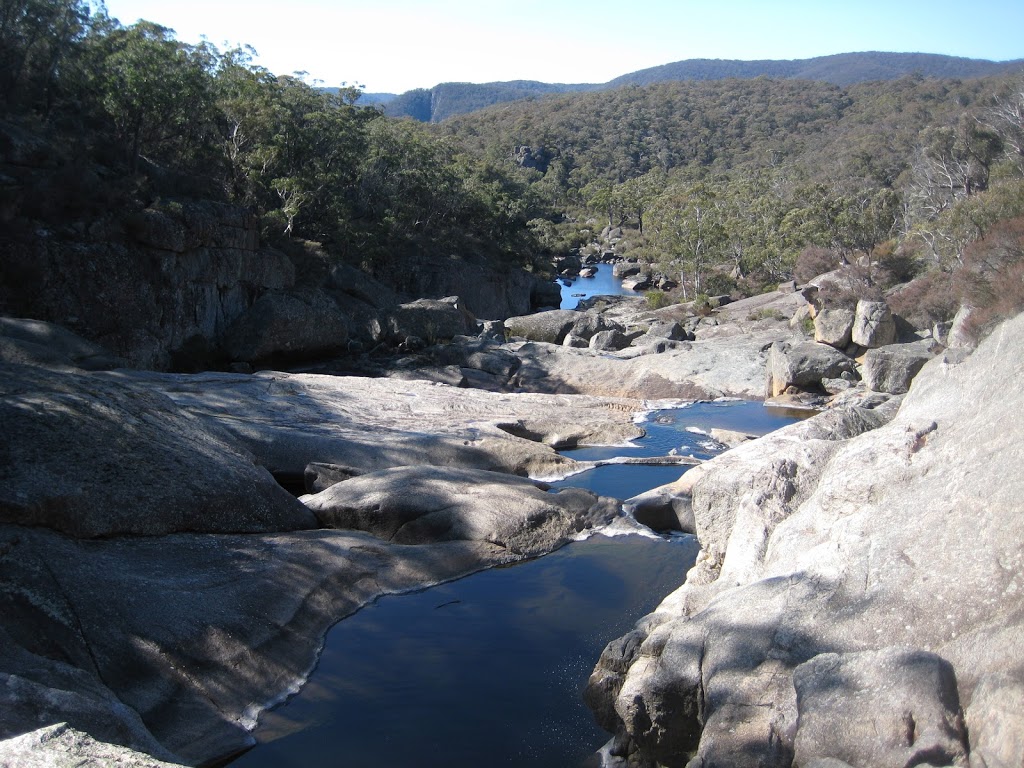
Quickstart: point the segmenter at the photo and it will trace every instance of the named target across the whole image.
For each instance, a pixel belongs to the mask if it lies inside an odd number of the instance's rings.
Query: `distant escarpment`
[[[419,88],[381,101],[386,114],[397,117],[410,117],[425,122],[440,122],[455,115],[469,113],[495,104],[539,97],[552,94],[608,90],[630,85],[650,85],[661,82],[722,80],[732,78],[747,79],[761,77],[818,81],[844,86],[871,81],[892,80],[909,75],[943,78],[973,78],[1018,71],[1022,61],[999,62],[923,53],[853,52],[798,60],[756,60],[688,59],[625,74],[603,84],[559,84],[531,81],[516,81],[485,83],[442,83],[430,88]]]

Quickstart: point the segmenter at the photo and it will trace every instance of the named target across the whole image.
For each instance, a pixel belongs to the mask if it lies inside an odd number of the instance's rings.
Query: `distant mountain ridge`
[[[629,73],[602,84],[555,84],[524,80],[478,84],[452,82],[406,92],[400,95],[374,94],[375,103],[381,104],[389,116],[407,116],[425,122],[440,122],[455,115],[468,113],[499,103],[561,93],[590,91],[679,80],[717,80],[729,78],[746,79],[760,77],[822,81],[841,86],[876,80],[890,80],[917,73],[925,77],[969,79],[1024,69],[1024,59],[1002,62],[924,53],[855,52],[795,60],[755,60],[689,59]]]

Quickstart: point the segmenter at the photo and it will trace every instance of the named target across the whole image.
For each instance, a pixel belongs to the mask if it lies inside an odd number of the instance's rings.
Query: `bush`
[[[645,300],[649,309],[659,309],[667,306],[672,303],[668,295],[664,292],[660,290],[650,290],[645,293]]]
[[[800,283],[805,283],[822,274],[838,269],[843,263],[839,254],[832,250],[814,246],[806,246],[797,257],[793,272],[795,279]]]
[[[888,296],[888,302],[893,311],[918,328],[930,328],[934,323],[952,319],[960,305],[960,301],[953,284],[952,274],[935,269],[925,274],[893,292]]]

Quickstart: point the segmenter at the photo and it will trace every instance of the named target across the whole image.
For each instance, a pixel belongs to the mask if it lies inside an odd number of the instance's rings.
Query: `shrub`
[[[960,301],[953,284],[952,274],[935,269],[917,278],[889,295],[888,302],[893,311],[904,318],[917,328],[929,328],[936,322],[952,319],[960,305]]]
[[[645,300],[649,309],[659,309],[669,305],[671,301],[668,295],[664,292],[660,290],[650,290],[645,293]]]
[[[822,274],[838,269],[842,264],[842,260],[839,254],[832,250],[815,246],[806,246],[797,257],[793,272],[795,279],[800,283],[804,283]]]

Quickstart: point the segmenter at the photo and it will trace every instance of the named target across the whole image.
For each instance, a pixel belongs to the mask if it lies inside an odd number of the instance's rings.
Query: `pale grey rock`
[[[871,391],[895,394],[906,393],[915,377],[926,363],[934,356],[927,347],[917,344],[903,344],[870,349],[865,353],[861,373],[865,384]]]
[[[814,315],[815,341],[823,344],[827,344],[838,349],[844,349],[850,344],[856,314],[851,310],[844,308],[822,308]]]
[[[110,351],[52,323],[38,320],[0,317],[0,361],[56,368],[76,368],[86,370],[108,370],[128,366],[128,361],[114,355]]]
[[[651,276],[646,274],[640,274],[623,279],[621,283],[622,288],[632,291],[644,291],[653,287],[653,282]]]
[[[732,430],[714,428],[710,430],[710,437],[717,442],[730,448],[735,447],[756,438],[756,436],[750,434]]]
[[[769,348],[777,340],[795,338],[794,334],[780,324],[731,330],[728,324],[694,342],[676,342],[662,339],[658,345],[632,346],[617,352],[597,354],[593,352],[539,343],[515,344],[508,346],[522,360],[522,366],[512,379],[512,384],[526,391],[648,398],[709,399],[726,396],[762,398],[764,394],[765,367]]]
[[[916,649],[884,648],[879,650],[845,654],[827,653],[819,655],[798,666],[792,674],[797,697],[798,720],[794,742],[794,763],[801,766],[825,758],[842,760],[850,764],[894,768],[919,764],[967,766],[967,735],[962,716],[954,671],[949,663],[935,654]]]
[[[780,395],[790,387],[801,389],[809,389],[819,387],[822,380],[841,377],[844,372],[852,372],[855,368],[854,362],[841,352],[828,345],[815,342],[778,342],[773,344],[769,350],[766,366],[766,396],[773,397]]]
[[[629,346],[632,341],[620,331],[616,330],[607,330],[595,333],[591,338],[589,342],[589,349],[600,352],[613,351],[618,351]]]
[[[519,558],[510,549],[478,542],[451,542],[415,547],[392,545],[364,533],[320,530],[275,534],[222,535],[192,534],[82,542],[40,529],[0,525],[0,613],[15,649],[0,654],[4,670],[27,683],[0,686],[0,724],[30,701],[42,720],[34,728],[65,721],[98,738],[138,749],[176,755],[186,764],[210,764],[252,746],[250,731],[259,712],[295,690],[314,667],[324,634],[335,622],[379,596],[416,589]],[[132,728],[125,710],[137,712],[144,733]],[[146,746],[145,729],[162,749]]]
[[[86,766],[106,766],[120,768],[181,768],[181,763],[158,760],[149,755],[123,747],[98,741],[88,734],[77,730],[64,723],[44,727],[0,742],[0,764],[8,768],[82,768]]]
[[[553,494],[530,480],[501,473],[448,467],[410,466],[366,474],[332,486],[322,492],[301,498],[325,527],[365,531],[390,542],[409,545],[451,541],[477,541],[495,544],[519,555],[538,555],[554,550],[585,529],[608,522],[618,511],[618,504],[581,489],[567,488]]]
[[[561,344],[574,325],[580,318],[582,313],[572,310],[551,310],[530,315],[511,317],[505,320],[505,325],[512,337],[519,337],[532,341],[544,342],[554,344]]]
[[[578,336],[574,333],[570,332],[565,337],[562,342],[562,346],[572,348],[585,349],[589,348],[589,341],[585,338]]]
[[[309,358],[345,349],[349,335],[347,320],[333,301],[324,294],[317,293],[307,297],[272,293],[257,300],[249,310],[240,316],[227,328],[221,341],[224,352],[230,360],[252,363],[281,358]]]
[[[973,349],[977,344],[978,340],[972,327],[972,316],[976,315],[977,310],[969,305],[964,304],[958,310],[950,324],[946,337],[945,345],[950,348],[959,349]]]
[[[323,491],[336,484],[363,474],[360,470],[350,467],[320,462],[312,462],[306,466],[303,479],[306,492],[313,494]]]
[[[857,304],[851,339],[853,343],[865,348],[875,348],[894,344],[897,340],[897,328],[895,318],[885,301],[880,302],[860,300]]]
[[[623,327],[614,321],[608,319],[603,314],[595,313],[584,313],[573,325],[570,333],[588,342],[597,333],[611,330],[624,331]]]
[[[437,346],[431,352],[441,365],[455,365],[461,368],[470,368],[507,379],[513,375],[520,366],[520,360],[512,353],[486,340],[473,340],[466,343],[454,343]]]
[[[450,387],[427,381],[264,372],[249,376],[209,373],[187,376],[132,371],[129,377],[171,398],[180,410],[230,436],[275,476],[301,478],[310,462],[338,464],[365,472],[418,464],[486,469],[536,477],[562,475],[577,464],[555,452],[554,447],[619,443],[643,434],[630,420],[630,414],[642,409],[638,401],[618,398],[553,396],[540,394],[504,394]]]
[[[184,413],[172,400],[146,386],[132,385],[123,374],[60,373],[31,366],[0,364],[0,420],[4,425],[2,484],[0,488],[0,522],[49,527],[73,536],[156,535],[179,531],[250,532],[302,529],[315,526],[315,518],[274,480],[269,472],[255,463],[252,455],[224,433]]]
[[[833,410],[728,452],[693,470],[693,504],[702,552],[684,585],[636,625],[645,638],[625,674],[599,667],[591,678],[614,695],[618,726],[639,750],[633,762],[708,766],[747,765],[755,754],[760,766],[791,766],[800,713],[793,672],[820,654],[850,655],[902,647],[924,649],[951,666],[969,740],[963,752],[935,759],[965,765],[959,754],[971,754],[971,766],[1016,765],[1024,719],[1018,702],[1024,678],[1024,593],[1022,589],[1024,520],[1019,513],[1024,479],[1016,469],[1024,427],[1024,391],[1010,384],[1024,377],[1024,319],[1023,315],[999,326],[969,357],[948,353],[927,363],[907,395],[878,403],[869,392],[855,417]],[[958,726],[943,715],[958,709],[939,695],[914,696],[913,716],[926,711],[915,739],[951,725],[943,744],[955,743]],[[864,729],[853,754],[815,757],[865,766],[890,743],[888,735]],[[883,655],[863,658],[877,680],[885,681]],[[916,691],[918,683],[900,683],[892,673],[892,701],[898,689]]]
[[[613,267],[613,276],[621,280],[622,279],[639,275],[642,269],[640,264],[633,262],[628,262],[624,261],[616,263]]]
[[[382,332],[385,337],[397,342],[410,337],[418,337],[431,344],[475,331],[476,321],[461,303],[459,297],[448,297],[439,300],[421,299],[400,305],[385,312],[382,321]]]

